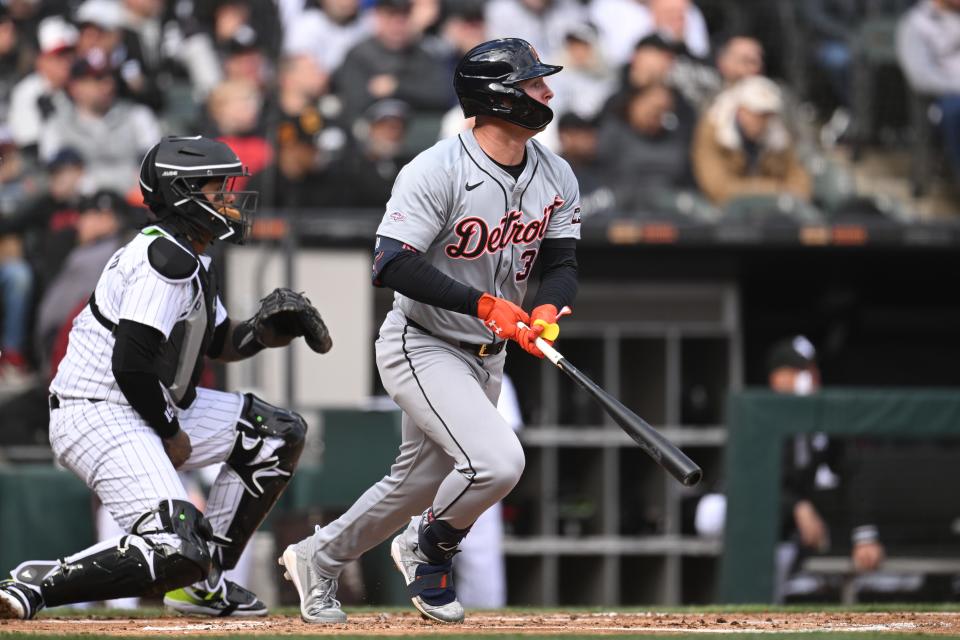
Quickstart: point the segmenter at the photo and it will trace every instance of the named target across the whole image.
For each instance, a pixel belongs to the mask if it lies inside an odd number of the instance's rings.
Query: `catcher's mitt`
[[[278,288],[260,300],[260,308],[252,320],[256,338],[264,345],[270,347],[286,345],[294,337],[303,336],[309,347],[317,353],[326,353],[332,348],[332,340],[328,330],[318,311],[305,296],[286,288]]]

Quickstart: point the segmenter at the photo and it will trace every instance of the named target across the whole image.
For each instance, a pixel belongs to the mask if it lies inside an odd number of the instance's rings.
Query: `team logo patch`
[[[397,222],[402,222],[406,220],[406,214],[398,211],[393,211],[389,216],[392,221]]]
[[[581,213],[581,207],[576,207],[573,212],[571,220],[571,224],[581,224],[582,220]]]

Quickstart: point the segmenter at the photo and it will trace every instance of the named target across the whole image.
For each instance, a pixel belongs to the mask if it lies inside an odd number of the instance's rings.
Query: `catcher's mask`
[[[258,193],[253,191],[233,191],[236,178],[249,175],[235,153],[225,143],[200,136],[192,137],[166,137],[151,149],[143,159],[140,172],[140,184],[145,203],[159,219],[168,221],[195,237],[198,232],[207,232],[214,238],[241,245],[247,237],[257,205]]]
[[[454,75],[454,87],[465,116],[491,115],[532,130],[541,130],[553,119],[553,111],[547,106],[533,99],[517,86],[522,81],[551,75],[560,71],[562,66],[542,64],[535,49],[526,41],[518,38],[505,38],[482,43],[466,53],[457,66]]]

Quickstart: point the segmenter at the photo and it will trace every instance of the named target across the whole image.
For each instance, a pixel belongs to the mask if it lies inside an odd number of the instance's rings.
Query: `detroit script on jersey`
[[[545,237],[553,212],[566,202],[560,195],[555,195],[552,203],[544,208],[542,218],[533,220],[526,223],[522,222],[523,212],[515,209],[505,214],[498,225],[491,230],[484,218],[472,216],[460,219],[454,226],[453,230],[458,242],[449,244],[445,248],[446,255],[451,258],[474,259],[486,253],[494,254],[511,245],[528,245]]]

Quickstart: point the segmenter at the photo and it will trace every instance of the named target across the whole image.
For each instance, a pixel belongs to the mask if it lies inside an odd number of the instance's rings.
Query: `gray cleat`
[[[310,623],[333,624],[344,623],[348,620],[335,596],[338,584],[336,579],[319,575],[305,549],[308,538],[296,544],[288,546],[277,562],[287,570],[283,576],[294,583],[299,595],[301,616],[304,621]]]
[[[414,606],[427,618],[444,623],[462,623],[464,619],[464,609],[457,599],[452,580],[452,563],[448,562],[440,565],[431,564],[416,551],[418,528],[412,525],[392,540],[391,556],[397,568],[404,577],[408,592]]]

